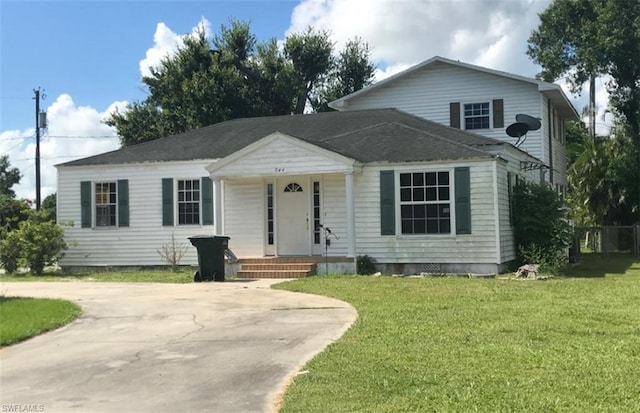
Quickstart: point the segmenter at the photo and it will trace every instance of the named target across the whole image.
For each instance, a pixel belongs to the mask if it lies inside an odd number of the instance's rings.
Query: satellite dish
[[[516,121],[520,123],[524,123],[528,126],[528,130],[532,130],[532,131],[540,129],[541,125],[541,122],[539,118],[536,118],[529,115],[523,114],[517,114],[515,118],[516,118]]]
[[[529,126],[525,123],[521,122],[517,122],[510,125],[506,128],[506,132],[508,136],[519,138],[523,136],[528,132],[529,128]]]

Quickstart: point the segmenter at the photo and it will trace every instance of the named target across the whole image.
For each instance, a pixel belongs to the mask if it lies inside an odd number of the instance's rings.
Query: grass
[[[81,308],[72,302],[56,299],[41,299],[17,297],[7,297],[0,294],[0,347],[11,345],[64,325],[76,319],[81,313]]]
[[[640,391],[640,280],[640,261],[624,256],[594,255],[584,256],[581,264],[568,270],[569,276],[542,281],[523,281],[510,279],[415,278],[319,276],[279,285],[275,288],[319,294],[338,298],[350,303],[358,310],[359,318],[344,336],[307,364],[308,374],[298,376],[285,394],[282,412],[347,412],[516,411],[525,412],[574,411],[637,411]]]
[[[123,272],[99,272],[83,274],[67,274],[60,272],[48,272],[40,276],[29,274],[4,274],[0,275],[0,281],[10,282],[17,281],[56,281],[60,282],[69,281],[112,282],[158,283],[193,283],[193,269],[181,269],[175,273],[169,270],[147,270]]]

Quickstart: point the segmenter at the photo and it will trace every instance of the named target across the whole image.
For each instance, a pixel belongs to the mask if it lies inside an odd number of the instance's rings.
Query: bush
[[[515,241],[518,249],[518,260],[520,264],[525,263],[538,264],[548,272],[557,273],[565,264],[566,250],[572,242],[572,231],[563,202],[554,190],[546,185],[527,183],[520,183],[514,189],[513,220]]]
[[[15,272],[19,266],[28,266],[31,272],[38,275],[43,273],[45,265],[51,265],[60,257],[62,252],[69,247],[64,240],[64,234],[62,226],[49,220],[45,212],[38,212],[32,211],[28,219],[20,222],[17,228],[11,230],[5,229],[0,230],[0,265],[9,273]]]
[[[19,237],[22,244],[21,258],[24,264],[28,266],[31,272],[38,275],[42,274],[46,265],[50,265],[54,263],[68,247],[64,240],[64,233],[62,227],[58,224],[48,220],[44,213],[40,212],[34,214],[31,219],[21,223],[17,231]]]
[[[21,253],[21,244],[19,234],[17,231],[8,231],[4,229],[0,229],[0,265],[4,268],[7,273],[11,274],[16,272],[19,266],[19,262]]]
[[[357,256],[357,273],[363,275],[369,275],[373,274],[377,272],[375,264],[376,264],[376,260],[368,255],[362,256]]]
[[[542,273],[558,275],[560,270],[566,265],[567,258],[563,252],[556,252],[545,250],[541,247],[535,244],[530,245],[525,247],[521,245],[518,250],[519,255],[524,263],[534,263],[540,265],[540,270]]]

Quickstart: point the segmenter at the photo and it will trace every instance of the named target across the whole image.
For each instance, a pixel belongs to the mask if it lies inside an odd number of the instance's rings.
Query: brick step
[[[307,264],[319,262],[320,257],[257,257],[255,258],[240,258],[239,262],[243,264],[296,264],[303,263]]]
[[[301,278],[306,277],[312,275],[312,270],[303,271],[305,270],[254,270],[250,271],[242,270],[237,272],[237,278]]]
[[[313,263],[242,263],[242,271],[270,271],[287,270],[310,271],[314,270],[315,264]]]

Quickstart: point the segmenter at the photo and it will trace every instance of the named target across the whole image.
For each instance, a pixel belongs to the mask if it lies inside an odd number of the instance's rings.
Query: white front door
[[[281,179],[278,180],[276,199],[277,199],[277,229],[276,233],[277,241],[277,251],[278,255],[309,255],[310,251],[309,244],[310,237],[309,226],[309,196],[308,179],[299,178]]]

